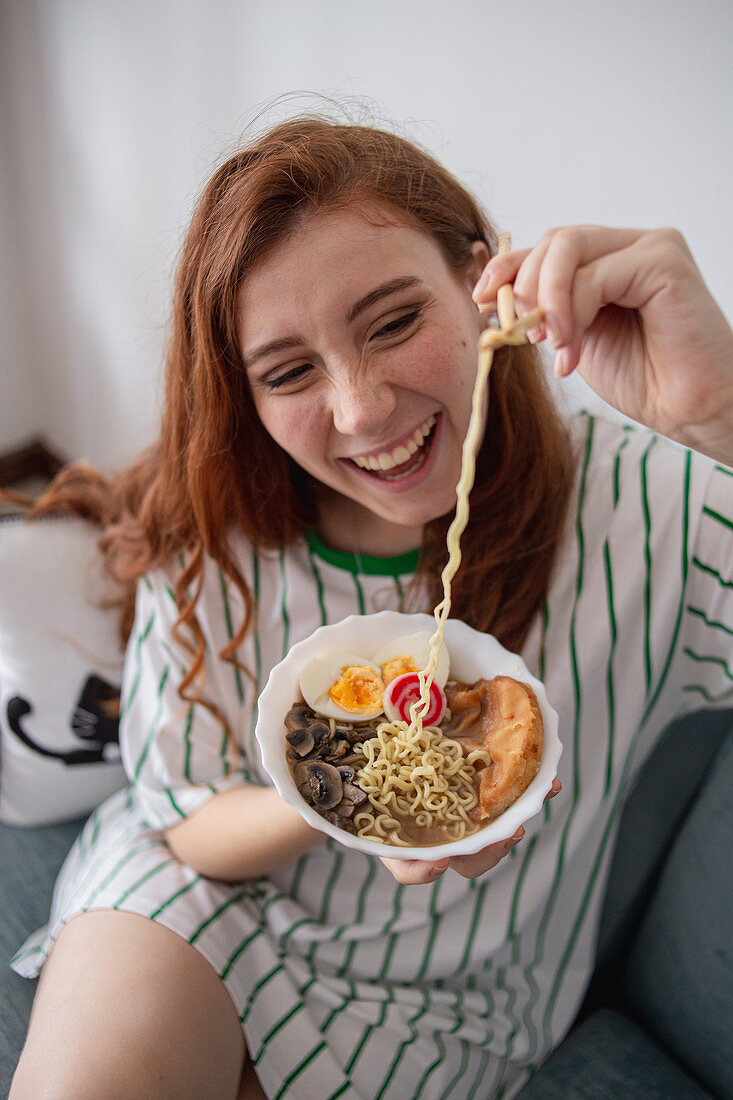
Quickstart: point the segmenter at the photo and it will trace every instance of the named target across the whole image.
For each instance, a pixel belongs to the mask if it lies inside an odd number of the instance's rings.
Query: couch
[[[643,769],[625,808],[618,834],[599,932],[597,968],[586,1000],[569,1035],[522,1091],[522,1100],[576,1100],[733,1097],[733,799],[733,711],[706,711],[684,719],[669,730]],[[46,921],[55,874],[90,809],[123,781],[108,729],[78,723],[78,714],[86,715],[90,683],[114,684],[120,657],[111,612],[99,608],[99,586],[79,581],[95,572],[95,529],[76,521],[43,521],[44,570],[33,559],[38,535],[27,525],[0,522],[0,578],[15,577],[0,599],[0,1054],[0,1096],[5,1096],[22,1046],[36,984],[16,976],[5,964],[28,933]],[[44,615],[35,617],[27,611],[33,601],[44,603]],[[16,730],[29,732],[28,744],[19,743]],[[13,712],[16,732],[2,723]],[[75,715],[71,734],[68,728],[70,711]]]

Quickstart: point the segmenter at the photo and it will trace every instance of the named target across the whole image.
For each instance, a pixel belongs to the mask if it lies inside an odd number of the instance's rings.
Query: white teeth
[[[392,452],[383,452],[378,455],[353,457],[355,464],[364,469],[386,471],[402,464],[409,460],[422,444],[424,439],[429,433],[435,423],[435,416],[432,415],[417,429],[413,433],[405,443],[399,446]]]

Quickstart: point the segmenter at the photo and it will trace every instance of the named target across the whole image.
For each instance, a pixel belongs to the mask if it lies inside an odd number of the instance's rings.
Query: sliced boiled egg
[[[425,671],[429,662],[431,632],[421,631],[412,634],[401,636],[384,645],[373,657],[373,663],[380,667],[385,685],[398,676],[413,672]],[[438,653],[438,662],[434,681],[440,688],[444,686],[448,677],[450,660],[447,648],[443,643]]]
[[[300,689],[307,704],[319,715],[344,721],[359,722],[375,718],[383,712],[384,683],[378,664],[359,655],[333,651],[307,662],[300,674]]]

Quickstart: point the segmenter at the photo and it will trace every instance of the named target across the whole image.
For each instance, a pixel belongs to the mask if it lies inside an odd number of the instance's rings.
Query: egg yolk
[[[379,674],[367,666],[345,666],[342,670],[342,676],[329,688],[329,695],[332,701],[345,710],[351,713],[359,713],[380,712],[382,708],[382,698],[385,685]]]
[[[415,672],[419,671],[415,663],[411,657],[406,655],[391,658],[381,666],[382,678],[385,686],[395,678],[409,672]]]

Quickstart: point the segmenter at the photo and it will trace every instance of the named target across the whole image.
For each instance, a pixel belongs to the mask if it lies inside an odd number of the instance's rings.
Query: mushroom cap
[[[286,735],[286,739],[294,754],[299,757],[305,757],[314,747],[314,740],[310,727],[297,727],[288,731]]]
[[[341,801],[343,793],[343,782],[338,770],[332,765],[320,760],[314,760],[307,763],[305,769],[306,776],[305,783],[307,794],[312,800],[315,805],[324,809],[332,809]]]
[[[297,728],[302,728],[309,724],[315,717],[314,712],[305,704],[300,704],[296,703],[291,708],[286,715],[284,721],[285,725],[288,730],[293,730]]]
[[[315,745],[321,745],[323,742],[331,739],[331,729],[329,723],[317,718],[308,721],[308,728],[313,738]]]

